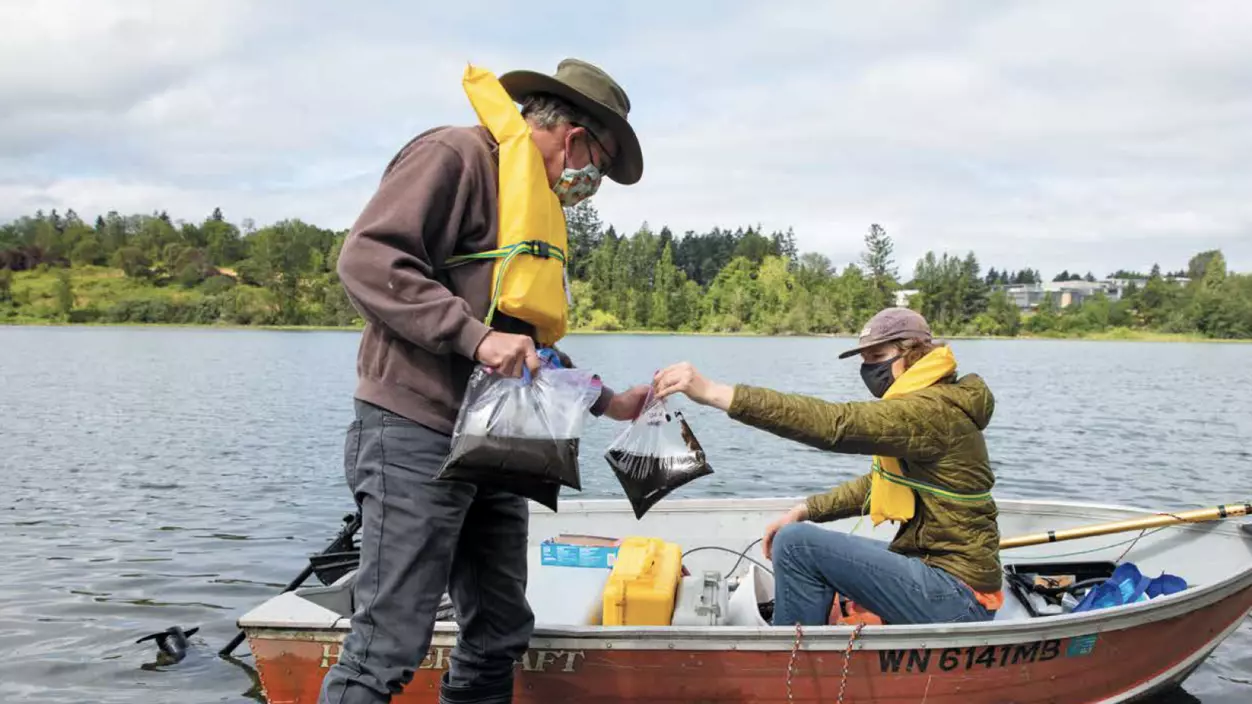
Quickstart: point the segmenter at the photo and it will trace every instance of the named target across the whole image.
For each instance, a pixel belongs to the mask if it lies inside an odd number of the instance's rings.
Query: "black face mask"
[[[861,365],[861,376],[869,391],[877,398],[882,398],[892,385],[895,379],[891,368],[893,363],[902,357],[902,353],[893,358],[876,363],[866,363]]]

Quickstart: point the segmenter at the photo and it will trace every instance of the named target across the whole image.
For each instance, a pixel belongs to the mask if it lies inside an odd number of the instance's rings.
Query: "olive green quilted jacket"
[[[955,375],[930,387],[890,400],[837,403],[737,384],[729,416],[741,422],[820,449],[852,454],[892,456],[899,459],[905,476],[959,494],[989,492],[995,482],[982,432],[994,412],[994,397],[983,380],[972,373],[957,379]],[[918,558],[953,575],[980,592],[996,592],[1002,587],[996,505],[992,499],[971,503],[917,490],[914,517],[901,525],[889,549]],[[872,476],[867,474],[807,500],[809,519],[817,523],[861,514],[866,507]]]

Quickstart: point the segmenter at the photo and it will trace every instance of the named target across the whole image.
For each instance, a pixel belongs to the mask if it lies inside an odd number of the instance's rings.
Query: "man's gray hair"
[[[538,128],[549,129],[564,123],[581,125],[593,133],[598,140],[605,141],[608,134],[605,127],[589,115],[567,101],[552,94],[538,93],[526,97],[522,104],[521,114]]]

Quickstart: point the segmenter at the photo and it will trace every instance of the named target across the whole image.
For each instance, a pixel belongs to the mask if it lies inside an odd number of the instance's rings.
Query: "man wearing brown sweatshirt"
[[[416,136],[390,161],[377,190],[354,225],[343,247],[337,269],[351,301],[366,321],[357,359],[356,418],[350,423],[345,444],[345,477],[362,514],[360,564],[355,577],[352,631],[324,681],[320,704],[386,703],[409,682],[428,650],[439,603],[446,589],[456,609],[460,631],[440,688],[440,702],[512,702],[514,665],[526,650],[534,620],[526,599],[528,506],[526,500],[505,491],[434,479],[450,449],[450,436],[470,374],[477,361],[518,377],[524,367],[539,369],[532,327],[496,311],[491,327],[484,323],[491,300],[492,260],[445,268],[449,257],[495,249],[498,213],[498,146],[486,127],[439,127]],[[630,103],[623,89],[600,68],[569,58],[551,75],[520,70],[502,75],[499,82],[521,107],[545,163],[549,184],[566,208],[594,194],[603,175],[625,186],[639,181],[643,170],[639,142],[627,120]],[[606,388],[590,412],[623,421],[635,417],[649,389],[643,384],[618,395]]]

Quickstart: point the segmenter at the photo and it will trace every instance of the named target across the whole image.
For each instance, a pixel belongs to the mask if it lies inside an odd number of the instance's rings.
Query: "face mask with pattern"
[[[552,189],[557,196],[563,207],[569,208],[592,196],[598,191],[603,175],[592,159],[592,151],[588,142],[587,146],[588,164],[579,170],[568,167],[568,153],[566,157],[566,166]]]
[[[596,193],[602,180],[602,176],[598,169],[592,162],[581,169],[574,169],[566,167],[554,185],[553,190],[558,197],[563,207],[569,208],[590,197]]]

